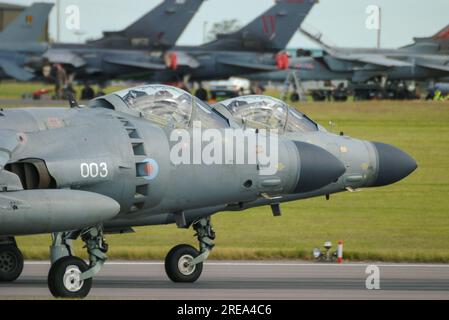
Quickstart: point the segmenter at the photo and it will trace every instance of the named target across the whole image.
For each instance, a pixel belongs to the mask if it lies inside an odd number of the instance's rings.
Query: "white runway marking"
[[[400,264],[402,263],[394,264],[380,264],[375,262],[369,263],[349,263],[337,264],[331,263],[306,263],[272,262],[206,262],[205,265],[220,266],[252,266],[271,267],[275,266],[286,267],[330,267],[328,266],[337,267],[365,267],[371,265],[375,265],[379,267],[387,267],[410,268],[418,267],[431,268],[449,268],[449,264]],[[120,266],[145,265],[164,265],[164,262],[150,261],[111,261],[106,263],[106,265]],[[50,261],[25,261],[25,265],[50,265]]]

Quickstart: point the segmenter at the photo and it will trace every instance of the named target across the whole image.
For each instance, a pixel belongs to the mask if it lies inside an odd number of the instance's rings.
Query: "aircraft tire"
[[[0,245],[0,282],[11,282],[16,280],[21,274],[23,270],[24,261],[23,256],[20,250],[14,245]]]
[[[174,247],[170,250],[166,257],[165,262],[165,270],[168,277],[174,282],[178,282],[191,283],[196,281],[200,276],[202,272],[203,266],[202,262],[195,265],[193,267],[186,264],[187,262],[192,260],[200,254],[197,249],[189,245],[183,244]]]
[[[87,296],[91,289],[92,285],[92,278],[81,281],[78,277],[90,267],[80,258],[72,256],[66,256],[53,263],[48,274],[48,286],[51,293],[54,297],[61,298],[83,298]]]

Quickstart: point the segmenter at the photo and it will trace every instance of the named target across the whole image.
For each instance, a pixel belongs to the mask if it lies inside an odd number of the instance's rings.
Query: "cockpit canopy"
[[[147,86],[136,87],[116,92],[110,95],[118,97],[126,105],[121,107],[118,111],[133,113],[161,126],[173,128],[186,128],[191,127],[194,121],[200,121],[203,128],[222,128],[229,127],[229,122],[225,118],[215,111],[207,104],[198,99],[187,92],[178,88],[164,85],[145,85]],[[109,95],[102,98],[107,101],[116,100],[116,98],[111,100]]]
[[[252,95],[254,96],[244,96],[230,99],[220,102],[233,116],[236,121],[244,123],[246,127],[257,129],[277,129],[280,134],[291,132],[310,132],[319,130],[318,125],[305,115],[280,100],[266,96]]]

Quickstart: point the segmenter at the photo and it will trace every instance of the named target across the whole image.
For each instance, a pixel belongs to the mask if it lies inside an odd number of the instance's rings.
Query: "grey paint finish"
[[[70,190],[28,190],[26,191],[4,192],[0,193],[0,234],[5,235],[15,235],[43,233],[48,233],[58,231],[76,230],[95,225],[112,218],[116,216],[120,209],[119,204],[110,198],[99,194],[82,191]]]
[[[112,209],[109,216],[102,221],[106,228],[120,229],[133,226],[174,223],[182,213],[188,223],[226,210],[243,210],[247,208],[327,195],[343,191],[391,183],[403,178],[416,168],[414,160],[404,153],[392,147],[382,146],[397,153],[387,152],[388,156],[379,151],[379,146],[370,142],[332,134],[299,113],[294,114],[282,101],[267,97],[241,97],[223,102],[222,106],[245,105],[234,101],[262,101],[265,107],[272,105],[287,111],[289,121],[282,126],[290,126],[290,121],[302,119],[300,124],[308,130],[281,132],[279,139],[279,170],[272,176],[260,176],[258,166],[251,164],[204,165],[174,164],[170,161],[170,151],[175,142],[169,140],[174,127],[155,122],[123,99],[127,96],[142,96],[146,99],[153,99],[151,94],[168,91],[186,97],[182,90],[160,85],[153,85],[130,89],[99,98],[91,102],[88,107],[68,109],[63,108],[21,109],[5,110],[0,118],[0,127],[3,132],[3,165],[20,167],[33,164],[34,159],[40,159],[46,166],[40,170],[38,176],[48,176],[52,182],[45,187],[47,199],[51,199],[51,194],[61,189],[79,190],[78,199],[69,210],[85,212],[88,208],[82,206],[90,202],[81,200],[96,194],[103,199],[106,207],[117,203],[120,207],[119,213]],[[28,199],[29,190],[24,186],[34,185],[28,176],[17,169],[11,172],[4,170],[0,172],[3,188],[0,196],[14,195],[19,198]],[[22,228],[20,222],[12,222],[2,225],[1,234],[26,233],[40,233],[42,229]],[[44,210],[39,213],[47,232],[60,230],[61,224],[51,213]],[[158,166],[158,174],[152,178],[139,174],[139,166],[146,164],[149,157]],[[239,128],[238,109],[228,109],[234,117],[227,119],[233,128]],[[192,122],[197,118],[199,106],[192,97]],[[85,175],[82,171],[94,163],[95,174]],[[231,127],[227,124],[222,127],[212,127],[220,132]],[[246,153],[248,146],[234,144],[234,148],[242,148]],[[71,223],[73,214],[61,223]],[[221,117],[211,110],[209,117]],[[49,207],[56,205],[50,200],[46,200]],[[184,128],[192,133],[191,124]],[[245,122],[246,130],[250,130],[249,122]],[[91,219],[97,219],[100,215],[93,214]],[[170,104],[171,98],[166,97],[166,103]],[[143,105],[152,105],[149,100]],[[103,207],[94,208],[103,212]],[[107,166],[107,174],[103,170]]]
[[[104,32],[103,38],[87,42],[87,44],[98,47],[107,48],[142,47],[157,49],[169,48],[175,45],[181,35],[205,0],[187,0],[183,1],[175,0],[163,0],[160,4],[123,30],[115,32]],[[140,46],[137,42],[141,42]]]
[[[12,172],[19,176],[24,190],[13,193],[17,198],[26,200],[37,184],[47,178],[47,185],[43,186],[47,200],[42,200],[42,206],[48,206],[47,216],[44,209],[36,214],[35,218],[44,221],[45,229],[33,228],[23,228],[23,222],[9,221],[0,228],[0,234],[33,233],[60,231],[61,225],[52,213],[57,207],[60,189],[79,190],[68,215],[66,225],[70,224],[74,212],[81,211],[85,214],[91,210],[92,219],[97,220],[105,209],[99,204],[97,209],[100,213],[87,207],[89,197],[96,194],[106,197],[104,208],[116,203],[120,205],[120,213],[108,224],[108,220],[117,214],[116,210],[111,210],[111,216],[102,220],[106,225],[115,227],[171,222],[183,211],[188,222],[221,211],[227,206],[256,201],[263,193],[272,196],[292,193],[303,185],[307,189],[324,186],[335,180],[342,172],[342,164],[325,150],[303,143],[299,149],[290,139],[279,138],[279,157],[285,168],[272,176],[260,176],[257,164],[195,165],[186,164],[174,165],[170,160],[170,150],[175,142],[169,140],[174,128],[157,124],[144,118],[142,114],[131,108],[116,93],[93,101],[89,108],[36,108],[5,110],[0,118],[0,129],[10,134],[5,137],[5,151],[4,162]],[[313,163],[305,161],[310,150],[329,160],[322,165],[332,164],[322,172],[320,180],[312,181],[306,174]],[[158,174],[151,179],[139,173],[138,167],[144,165],[149,157],[158,167]],[[163,86],[148,86],[132,90],[172,90],[184,94],[181,90]],[[18,180],[7,179],[1,182],[13,181],[14,185],[6,185],[2,195],[8,196],[13,187],[17,189]],[[233,145],[245,152],[257,152],[246,145]],[[193,121],[197,113],[198,103],[191,97],[193,105]],[[36,158],[45,165],[39,170],[33,167]],[[116,110],[100,107],[109,101]],[[227,125],[222,128],[217,128],[223,135]],[[84,223],[91,220],[81,219],[80,224]],[[52,191],[55,203],[51,202]],[[186,130],[193,132],[190,125]]]
[[[322,148],[341,161],[345,169],[338,179],[322,187],[318,187],[313,190],[302,190],[298,188],[296,193],[285,194],[275,199],[258,199],[253,202],[244,203],[242,207],[230,206],[227,209],[237,211],[249,208],[310,198],[310,197],[325,196],[344,191],[352,191],[362,188],[381,186],[391,184],[403,179],[413,172],[417,167],[416,161],[404,152],[390,145],[380,144],[380,154],[376,143],[356,139],[346,136],[338,135],[328,132],[322,127],[318,125],[316,130],[292,130],[283,133],[284,137],[296,142],[301,141]],[[256,96],[239,97],[220,102],[220,105],[226,107],[233,115],[235,122],[241,122],[243,115],[245,116],[245,125],[251,126],[252,124],[263,125],[263,122],[252,121],[251,115],[258,115],[258,111],[282,108],[289,111],[283,126],[289,126],[289,119],[293,118],[293,114],[299,114],[294,108],[288,106],[282,101],[270,97]],[[249,108],[251,114],[241,114],[245,110],[241,108]],[[317,166],[321,171],[323,167]]]

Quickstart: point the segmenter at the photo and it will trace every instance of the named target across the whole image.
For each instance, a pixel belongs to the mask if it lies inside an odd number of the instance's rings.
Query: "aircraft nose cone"
[[[297,148],[300,156],[300,175],[298,183],[293,193],[300,193],[307,192],[319,189],[338,180],[339,177],[344,173],[346,169],[342,162],[330,153],[322,148],[308,143],[300,142],[295,142]]]
[[[417,167],[416,161],[410,156],[401,150],[393,146],[387,144],[376,142],[371,142],[377,151],[378,157],[378,172],[376,180],[372,186],[383,186],[392,184],[403,179],[413,172]]]

